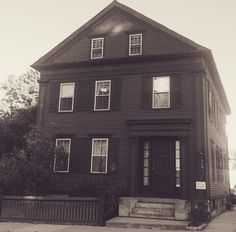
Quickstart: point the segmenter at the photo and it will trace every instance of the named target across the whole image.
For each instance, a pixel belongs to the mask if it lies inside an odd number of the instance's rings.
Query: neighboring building
[[[41,73],[38,115],[38,124],[53,131],[56,138],[56,146],[64,148],[67,152],[64,156],[55,156],[54,172],[63,177],[57,192],[68,193],[78,180],[90,178],[95,179],[103,176],[112,182],[123,178],[129,185],[128,194],[121,199],[121,215],[133,215],[136,202],[147,197],[166,199],[173,199],[175,211],[179,201],[178,211],[171,215],[176,219],[188,219],[190,204],[196,200],[204,200],[209,203],[211,211],[217,213],[223,209],[224,202],[229,195],[228,152],[225,130],[226,115],[230,113],[230,109],[211,51],[182,36],[120,3],[114,0],[111,4],[31,66]]]

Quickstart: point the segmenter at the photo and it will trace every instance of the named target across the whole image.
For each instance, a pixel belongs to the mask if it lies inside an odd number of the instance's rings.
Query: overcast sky
[[[55,46],[109,4],[113,0],[19,0],[0,0],[0,81],[6,78],[11,74],[19,74],[26,71],[31,64]],[[213,53],[222,81],[232,109],[232,114],[228,119],[229,148],[236,148],[236,77],[235,73],[236,63],[236,0],[120,0],[121,3],[125,4],[160,23],[198,43],[211,49]]]

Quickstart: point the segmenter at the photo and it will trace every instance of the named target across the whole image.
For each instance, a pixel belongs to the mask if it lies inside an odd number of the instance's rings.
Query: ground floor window
[[[92,141],[92,145],[91,164],[91,173],[107,173],[108,154],[108,138],[93,138]]]
[[[71,147],[71,139],[69,138],[59,138],[61,139],[56,139],[56,150],[54,158],[54,172],[68,172],[69,170],[70,153]]]

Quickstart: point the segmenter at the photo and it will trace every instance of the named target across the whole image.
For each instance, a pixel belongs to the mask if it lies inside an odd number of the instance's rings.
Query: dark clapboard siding
[[[193,105],[192,100],[193,77],[191,72],[181,71],[181,66],[170,72],[168,66],[159,74],[158,64],[157,67],[151,68],[149,73],[143,74],[143,72],[135,74],[131,74],[133,69],[122,70],[123,74],[117,75],[116,71],[111,70],[101,73],[96,74],[89,69],[85,68],[83,73],[73,73],[73,75],[53,73],[41,76],[49,81],[48,87],[53,83],[59,84],[55,81],[56,77],[61,82],[76,82],[75,93],[75,112],[71,113],[62,113],[46,111],[45,116],[45,126],[54,130],[58,134],[63,134],[70,133],[75,135],[72,140],[70,167],[69,173],[59,174],[64,177],[60,189],[64,191],[68,191],[76,184],[78,180],[88,175],[92,178],[99,176],[95,174],[90,174],[91,156],[91,143],[92,137],[100,136],[109,138],[109,149],[116,151],[115,156],[109,151],[107,178],[112,180],[115,176],[121,178],[129,179],[130,171],[130,165],[128,132],[128,128],[126,122],[133,119],[146,119],[191,118]],[[152,90],[150,90],[152,82],[152,77],[159,75],[170,75],[171,77],[171,92],[171,109],[157,109],[151,109]],[[95,80],[111,80],[112,91],[111,92],[111,111],[93,112]],[[116,171],[113,174],[110,169],[115,164]],[[149,84],[143,83],[149,79]],[[130,65],[130,67],[137,67],[137,65]],[[116,140],[115,147],[112,140]],[[56,94],[56,87],[53,92]],[[179,98],[175,98],[178,94]],[[54,104],[58,104],[56,100]]]

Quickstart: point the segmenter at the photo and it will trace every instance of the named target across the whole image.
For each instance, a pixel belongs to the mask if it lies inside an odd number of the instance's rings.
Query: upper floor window
[[[153,95],[152,100],[153,98],[152,107],[155,108],[169,108],[170,106],[170,77],[168,76],[163,76],[159,77],[154,77],[153,80]]]
[[[56,152],[54,158],[54,172],[68,172],[69,170],[70,153],[71,147],[71,139],[69,138],[59,138],[61,139],[56,139]]]
[[[96,59],[103,58],[103,52],[104,42],[104,38],[93,38],[91,42],[91,59]]]
[[[213,118],[213,101],[212,90],[210,86],[208,86],[208,98],[209,112],[209,116],[212,121]]]
[[[133,34],[129,35],[129,54],[130,56],[137,55],[141,55],[142,53],[142,34]]]
[[[109,110],[110,108],[110,102],[111,84],[111,80],[105,80],[103,81],[96,81],[95,91],[94,110],[98,111],[105,110]]]
[[[92,141],[92,146],[91,165],[91,173],[107,173],[108,154],[108,138],[93,138]]]
[[[60,93],[59,102],[58,111],[61,112],[71,112],[73,111],[74,97],[74,93],[75,83],[61,83],[60,88]]]

